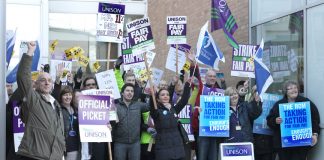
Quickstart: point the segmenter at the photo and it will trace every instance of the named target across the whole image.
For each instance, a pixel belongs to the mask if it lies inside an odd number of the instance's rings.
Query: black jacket
[[[286,103],[288,103],[288,100],[286,96],[284,98],[275,103],[273,107],[270,111],[268,116],[267,117],[267,123],[269,127],[273,130],[273,144],[275,149],[277,149],[281,148],[281,137],[280,124],[276,124],[275,120],[277,117],[281,117],[279,115],[279,104]],[[315,104],[307,98],[306,98],[299,95],[298,96],[295,101],[296,102],[301,102],[310,101],[310,106],[312,121],[312,132],[315,133],[320,133],[320,126],[319,128],[320,118],[319,113],[317,108]],[[307,148],[311,148],[309,147],[304,147]]]
[[[113,140],[114,142],[130,144],[135,142],[140,141],[141,120],[141,113],[149,111],[149,107],[148,104],[136,101],[132,101],[128,107],[126,105],[122,100],[121,98],[114,102],[116,102],[117,113],[119,121],[118,123],[114,124],[112,124],[113,128],[112,130],[113,136]]]
[[[153,105],[151,105],[151,115],[154,121],[157,132],[155,147],[155,154],[156,160],[162,160],[177,159],[185,157],[184,145],[178,127],[178,118],[176,117],[183,108],[184,108],[188,101],[190,94],[190,90],[189,83],[185,83],[183,94],[181,100],[173,107],[169,111],[162,103],[158,103],[157,109],[153,109]],[[152,100],[151,103],[152,104]]]

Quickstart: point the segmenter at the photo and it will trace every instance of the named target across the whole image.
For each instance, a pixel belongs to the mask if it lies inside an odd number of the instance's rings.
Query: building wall
[[[175,73],[165,69],[166,58],[169,50],[169,46],[166,42],[166,16],[187,16],[187,43],[192,46],[192,50],[196,51],[196,45],[201,27],[207,22],[205,21],[210,21],[211,10],[211,0],[148,0],[148,15],[150,19],[156,48],[154,51],[157,53],[152,66],[165,70],[164,79],[169,80],[169,76]],[[227,0],[228,5],[232,12],[233,16],[234,16],[239,27],[234,34],[234,36],[239,44],[247,44],[248,42],[249,29],[248,28],[248,18],[249,4],[248,0]],[[227,42],[221,29],[216,31],[212,32],[212,36],[225,55],[226,63],[220,62],[220,72],[224,72],[226,81],[228,85],[236,85],[237,81],[243,78],[230,76],[232,52],[232,48]],[[210,30],[210,22],[209,23],[209,32]]]

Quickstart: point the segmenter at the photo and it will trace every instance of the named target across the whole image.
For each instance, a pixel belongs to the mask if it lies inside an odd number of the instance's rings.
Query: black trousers
[[[299,147],[294,147],[292,148],[283,148],[278,151],[279,160],[306,160],[307,158],[308,149],[307,148]]]

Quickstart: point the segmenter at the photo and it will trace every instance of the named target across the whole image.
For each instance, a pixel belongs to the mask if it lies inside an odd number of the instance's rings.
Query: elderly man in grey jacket
[[[41,73],[35,83],[35,91],[33,88],[31,77],[31,67],[33,55],[36,47],[35,42],[28,42],[28,49],[27,53],[23,55],[18,68],[17,77],[17,84],[23,98],[23,104],[21,110],[21,117],[25,125],[24,135],[18,150],[19,159],[59,160],[62,160],[65,149],[65,144],[63,119],[61,109],[58,102],[50,95],[52,88],[53,82],[50,75],[47,73]]]
[[[116,101],[116,105],[117,109],[117,113],[119,120],[119,122],[113,125],[113,131],[112,129],[113,134],[114,148],[114,156],[115,160],[140,160],[140,151],[141,153],[140,145],[140,140],[141,118],[141,113],[149,111],[149,106],[148,104],[136,101],[133,100],[134,94],[134,84],[126,83],[121,90],[122,98]]]

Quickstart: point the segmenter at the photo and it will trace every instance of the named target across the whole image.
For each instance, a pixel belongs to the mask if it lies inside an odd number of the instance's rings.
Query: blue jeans
[[[129,144],[125,143],[121,143],[115,142],[114,145],[114,160],[140,160],[140,156],[141,150],[140,142],[139,141],[134,143]]]
[[[218,150],[220,141],[218,139],[220,138],[210,137],[198,137],[198,150],[199,154],[198,155],[198,159],[196,160],[217,160],[218,158]]]

